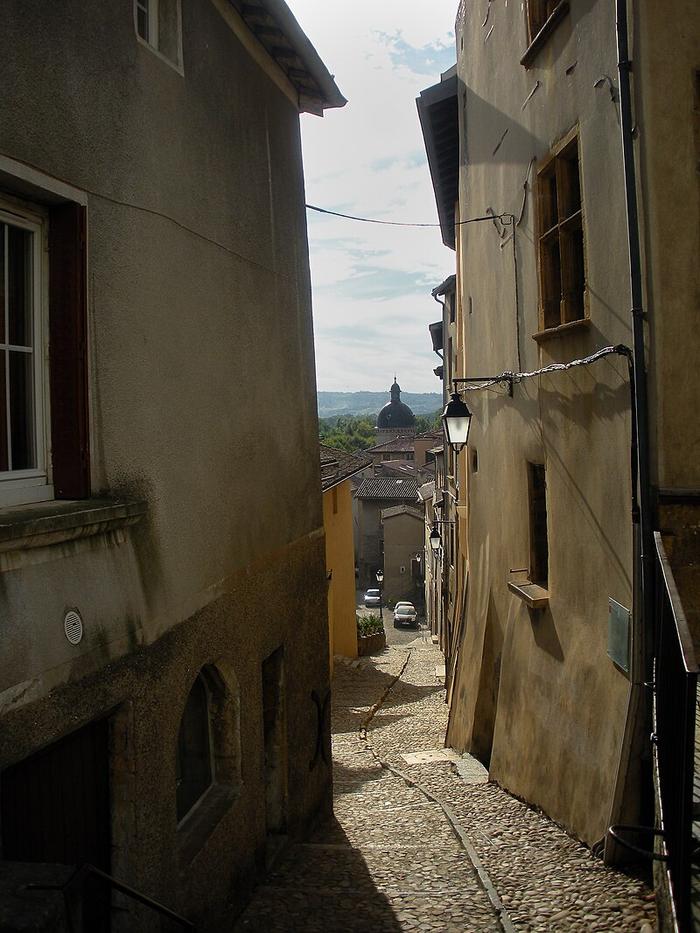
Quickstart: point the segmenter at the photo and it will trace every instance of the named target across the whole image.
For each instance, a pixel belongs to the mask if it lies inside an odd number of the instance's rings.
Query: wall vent
[[[65,635],[69,643],[73,645],[79,644],[83,637],[83,622],[80,614],[75,608],[67,611],[64,617],[64,629]]]

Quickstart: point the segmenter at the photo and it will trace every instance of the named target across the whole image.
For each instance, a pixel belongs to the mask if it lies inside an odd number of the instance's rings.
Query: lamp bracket
[[[479,377],[472,377],[454,378],[452,381],[454,386],[474,384],[480,384],[476,387],[487,388],[495,385],[506,384],[508,388],[508,396],[513,397],[513,385],[514,379],[512,374],[508,373],[504,373],[497,376]]]

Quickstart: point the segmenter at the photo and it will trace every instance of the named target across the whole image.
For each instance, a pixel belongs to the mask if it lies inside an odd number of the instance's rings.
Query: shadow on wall
[[[513,119],[480,96],[460,81],[458,90],[460,107],[464,108],[466,101],[466,144],[460,147],[460,165],[493,164],[522,164],[525,169],[531,157],[541,155],[543,148],[542,143],[520,123]],[[478,128],[479,133],[469,133],[469,126]],[[495,204],[494,208],[503,209]]]
[[[485,627],[477,698],[475,708],[471,751],[488,769],[490,762],[497,709],[504,634],[500,619],[496,611],[492,593],[489,597]]]
[[[523,607],[523,611],[527,611],[529,615],[535,642],[540,649],[548,654],[555,660],[560,662],[564,662],[564,654],[551,611],[548,607],[542,611],[536,611]]]

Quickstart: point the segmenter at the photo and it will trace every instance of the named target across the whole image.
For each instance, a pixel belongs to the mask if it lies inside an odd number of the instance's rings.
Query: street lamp
[[[379,613],[380,621],[383,625],[382,606],[382,585],[384,577],[383,570],[379,569],[376,573],[376,578],[379,585]]]
[[[437,523],[434,523],[431,533],[429,537],[429,542],[431,547],[433,551],[437,552],[441,545],[441,536],[438,528]]]
[[[443,424],[448,442],[455,452],[459,453],[466,444],[468,438],[472,414],[466,404],[460,397],[457,392],[453,392],[450,400],[444,410],[442,417]]]

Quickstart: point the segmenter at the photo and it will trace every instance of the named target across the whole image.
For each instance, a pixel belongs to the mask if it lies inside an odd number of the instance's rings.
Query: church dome
[[[398,434],[403,428],[411,428],[415,426],[415,416],[409,407],[400,401],[401,388],[395,380],[390,390],[391,396],[391,401],[384,406],[379,413],[377,420],[377,429],[392,430],[396,429]]]

